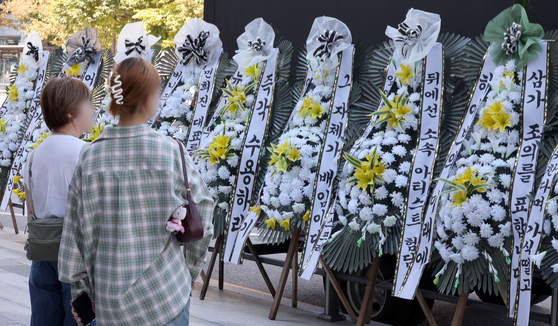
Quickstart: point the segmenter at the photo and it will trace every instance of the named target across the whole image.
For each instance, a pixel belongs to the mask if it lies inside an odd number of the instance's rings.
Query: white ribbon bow
[[[119,35],[117,45],[117,53],[114,59],[115,63],[117,64],[129,57],[138,57],[147,60],[151,47],[159,41],[160,37],[156,37],[152,35],[147,35],[145,32],[144,26],[142,22],[137,22],[135,23],[130,23],[125,25]]]
[[[245,26],[245,32],[238,37],[237,40],[238,49],[233,59],[239,66],[242,69],[257,64],[270,58],[273,53],[273,46],[275,35],[272,27],[261,18],[257,18]]]

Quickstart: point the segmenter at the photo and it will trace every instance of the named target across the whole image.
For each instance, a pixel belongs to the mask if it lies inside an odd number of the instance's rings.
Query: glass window
[[[18,63],[19,53],[18,51],[1,51],[0,55],[1,59],[0,72],[0,90],[4,93],[5,86],[9,86],[10,82],[10,76],[11,72],[15,70]]]

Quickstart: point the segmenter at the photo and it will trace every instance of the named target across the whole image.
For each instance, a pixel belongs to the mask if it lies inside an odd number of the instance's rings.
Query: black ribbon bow
[[[139,54],[147,48],[142,44],[143,42],[143,36],[140,36],[138,39],[135,43],[131,41],[127,38],[125,40],[125,46],[128,50],[124,53],[129,56],[134,50]]]
[[[177,50],[182,56],[181,64],[186,65],[191,57],[194,56],[197,64],[203,63],[207,62],[208,58],[207,54],[204,48],[206,41],[209,38],[210,34],[209,32],[201,31],[197,38],[193,39],[190,34],[187,35],[185,40],[182,46],[178,47]]]
[[[27,42],[27,46],[29,49],[30,50],[26,52],[26,55],[31,55],[33,58],[35,62],[39,61],[39,48],[35,46],[30,42]]]
[[[266,42],[257,37],[256,41],[252,41],[248,40],[247,42],[247,46],[249,47],[248,51],[253,51],[257,52],[261,51],[266,44]]]
[[[329,59],[331,55],[333,45],[336,42],[344,39],[343,35],[334,30],[326,30],[324,34],[320,34],[317,39],[318,41],[322,43],[313,53],[314,57],[319,57],[323,62]]]
[[[408,50],[409,46],[415,43],[417,39],[419,39],[422,33],[422,26],[418,23],[415,29],[411,28],[404,22],[398,25],[398,31],[401,35],[396,36],[393,41],[403,43],[401,50],[401,54],[404,56],[407,55]]]
[[[73,52],[71,56],[73,63],[70,65],[73,65],[83,61],[88,60],[92,64],[96,63],[92,57],[96,52],[94,48],[91,44],[92,40],[84,35],[81,36],[82,45],[77,47]]]
[[[506,55],[510,55],[517,52],[518,43],[521,37],[521,31],[522,25],[513,22],[511,27],[504,33],[504,41],[501,46],[504,51],[505,49]]]

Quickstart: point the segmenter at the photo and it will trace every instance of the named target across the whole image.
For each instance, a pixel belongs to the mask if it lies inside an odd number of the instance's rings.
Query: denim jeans
[[[187,304],[179,316],[177,317],[169,323],[163,326],[188,326],[189,324],[189,317],[190,301],[189,299]]]
[[[31,270],[29,278],[29,288],[31,303],[31,326],[76,326],[77,324],[71,312],[71,289],[70,284],[60,282],[58,279],[58,266],[56,261],[32,261]],[[95,326],[95,321],[90,325]]]

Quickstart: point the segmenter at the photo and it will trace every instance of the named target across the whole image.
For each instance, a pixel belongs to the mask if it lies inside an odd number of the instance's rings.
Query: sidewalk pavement
[[[266,326],[303,325],[327,325],[331,323],[316,318],[318,314],[323,313],[323,308],[299,302],[297,308],[292,308],[290,299],[283,298],[276,320],[272,321],[268,319],[272,298],[270,294],[227,283],[224,291],[218,291],[217,283],[212,280],[204,301],[199,300],[199,295],[202,285],[199,279],[193,293],[190,311],[190,325],[196,326],[215,325],[239,326],[250,325]],[[31,263],[26,259],[23,247],[27,237],[22,231],[17,236],[12,228],[7,226],[0,231],[0,326],[13,326],[30,325],[30,303],[28,287],[28,279]],[[333,323],[340,326],[354,325],[349,321]]]

